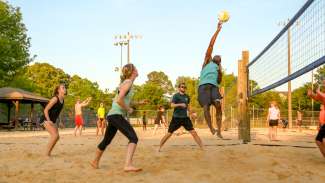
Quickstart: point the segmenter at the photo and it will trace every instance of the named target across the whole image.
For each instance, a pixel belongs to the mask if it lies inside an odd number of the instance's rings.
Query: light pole
[[[315,99],[311,98],[311,119],[314,126],[314,100]],[[311,91],[314,91],[314,70],[312,70],[311,73]]]
[[[121,59],[120,64],[120,70],[119,68],[120,72],[122,72],[123,60],[123,46],[129,45],[128,44],[128,42],[121,40],[122,41],[115,42],[114,45],[116,46],[120,46],[120,50],[122,50],[120,52],[121,56],[120,54]]]
[[[115,38],[117,40],[123,41],[127,43],[127,62],[129,65],[130,61],[130,40],[135,39],[142,39],[142,35],[132,35],[129,31],[127,34],[121,35],[115,35],[114,39]]]
[[[291,81],[288,81],[288,96],[287,94],[288,102],[288,114],[289,128],[292,128],[292,96],[291,85]],[[287,38],[288,36],[287,43],[288,41],[287,46],[288,44],[287,50],[288,70],[288,76],[292,75],[291,74],[291,26],[290,26],[287,31]],[[290,19],[286,20],[288,21],[279,22],[278,25],[281,26],[285,26],[289,23]],[[296,24],[298,27],[299,23],[299,22],[297,22]]]

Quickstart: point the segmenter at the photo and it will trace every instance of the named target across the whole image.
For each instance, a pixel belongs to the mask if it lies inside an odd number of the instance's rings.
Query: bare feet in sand
[[[124,167],[124,172],[139,172],[143,170],[141,168],[137,168],[133,166],[126,166],[128,167]]]
[[[95,161],[92,161],[88,163],[95,169],[98,169],[99,168],[98,164],[99,163]]]

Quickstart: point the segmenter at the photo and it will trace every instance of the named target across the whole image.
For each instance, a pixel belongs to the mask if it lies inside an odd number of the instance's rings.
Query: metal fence
[[[266,121],[267,109],[260,109],[252,108],[249,110],[250,118],[251,128],[264,128],[268,127],[268,122]],[[149,126],[154,124],[155,119],[157,115],[157,110],[136,110],[133,114],[128,117],[132,125],[137,126],[142,126],[142,120],[143,112],[146,111],[146,115],[147,123]],[[227,106],[223,114],[223,129],[229,129],[238,127],[238,123],[237,118],[238,112],[237,108],[231,106]],[[302,126],[307,128],[314,127],[318,125],[318,119],[319,111],[303,111],[303,119]],[[70,128],[75,126],[74,117],[74,112],[66,110],[61,113],[61,114],[57,124],[59,124],[61,128]],[[192,112],[190,115],[192,121],[195,127],[204,128],[208,128],[204,119],[203,109],[197,108],[192,110],[196,112],[194,116]],[[88,109],[84,109],[83,114],[84,122],[86,127],[95,127],[97,120],[96,112],[92,110]],[[27,105],[26,107],[21,107],[19,115],[19,118],[22,119],[28,118],[30,110]],[[7,110],[0,105],[0,118],[2,123],[7,121]],[[167,123],[169,123],[171,119],[173,114],[173,110],[169,109],[164,112]],[[36,108],[35,113],[34,120],[38,120],[41,114],[41,108]],[[281,111],[281,119],[288,119],[287,109],[286,110]],[[293,111],[293,118],[294,120],[293,127],[297,127],[296,118],[296,111]],[[216,125],[215,120],[215,116],[212,115],[212,119],[214,126]],[[11,110],[11,116],[14,116],[14,110]]]

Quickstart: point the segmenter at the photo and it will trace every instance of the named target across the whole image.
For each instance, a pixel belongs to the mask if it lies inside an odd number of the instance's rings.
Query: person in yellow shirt
[[[97,115],[98,119],[97,123],[96,136],[98,136],[99,130],[100,128],[101,130],[101,135],[105,134],[104,133],[104,129],[106,128],[105,117],[105,111],[104,104],[102,103],[100,103],[100,107],[98,108]]]

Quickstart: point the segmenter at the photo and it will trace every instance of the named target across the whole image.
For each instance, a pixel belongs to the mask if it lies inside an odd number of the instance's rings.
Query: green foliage
[[[82,101],[89,97],[92,97],[92,100],[90,104],[89,103],[89,108],[96,110],[99,106],[100,103],[103,102],[105,107],[108,108],[111,106],[114,95],[113,93],[104,92],[100,90],[98,85],[96,82],[92,82],[87,79],[84,79],[76,75],[72,76],[74,77],[71,77],[68,89],[68,95],[66,98],[66,104],[65,104],[67,108],[72,108],[73,110],[76,100],[76,99],[80,97],[81,101]]]
[[[312,103],[310,97],[307,96],[307,90],[311,88],[311,83],[306,83],[305,85],[299,88],[295,89],[292,93],[292,106],[293,110],[297,110],[301,109],[302,110],[306,110],[311,111],[312,109]],[[315,110],[319,109],[320,105],[320,103],[315,101],[314,104],[314,110]],[[313,86],[316,88],[316,85]]]
[[[174,90],[171,82],[166,74],[162,72],[153,71],[147,75],[148,79],[145,84],[138,86],[134,86],[135,92],[133,100],[137,102],[142,101],[147,99],[148,103],[144,105],[134,105],[133,107],[137,109],[138,110],[156,110],[158,106],[162,105],[166,107],[164,108],[169,108],[169,103],[168,99],[163,95],[170,94],[174,91]]]
[[[14,77],[21,67],[22,68],[28,64],[31,60],[29,53],[30,43],[30,38],[26,35],[27,30],[25,26],[22,21],[22,15],[19,8],[13,7],[6,2],[0,1],[0,67],[0,86],[6,86]]]
[[[261,94],[259,94],[250,98],[249,104],[251,108],[254,105],[255,108],[264,108],[264,109],[269,107],[271,101],[276,101],[280,109],[284,108],[288,108],[285,105],[285,100],[286,100],[284,95],[283,95],[278,92],[272,91],[268,91]]]
[[[197,99],[198,97],[198,86],[199,80],[197,78],[193,78],[184,76],[179,76],[176,81],[176,85],[175,88],[178,88],[178,85],[181,83],[185,83],[185,84],[187,88],[186,92],[190,97],[190,107],[193,108],[199,108],[200,106]]]
[[[316,82],[318,83],[322,83],[323,82],[321,81],[325,79],[325,66],[321,66],[323,67],[318,68],[315,75],[314,74]]]
[[[138,105],[134,106],[136,109],[141,110],[156,110],[158,106],[162,105],[166,107],[168,107],[168,100],[164,98],[164,91],[162,87],[156,84],[147,82],[147,83],[144,84],[140,86],[136,86],[135,89],[135,94],[133,98],[134,101],[137,101],[148,100],[148,103],[144,105]]]
[[[38,94],[45,97],[52,98],[54,89],[58,84],[62,83],[66,84],[68,94],[65,99],[65,110],[72,111],[74,110],[74,106],[77,97],[80,97],[82,101],[88,97],[92,97],[92,100],[88,107],[95,110],[99,107],[100,102],[103,102],[107,110],[111,107],[113,96],[114,98],[114,93],[109,93],[109,90],[102,91],[96,82],[92,82],[87,79],[84,79],[76,75],[71,77],[62,70],[51,65],[46,63],[35,63],[35,64],[28,66],[24,69],[21,69],[8,86],[24,89]]]
[[[153,71],[147,75],[148,79],[149,80],[145,83],[155,85],[161,87],[163,89],[164,93],[168,93],[171,94],[174,90],[172,83],[169,79],[167,75],[163,72]]]
[[[7,86],[9,86],[15,88],[20,88],[27,91],[34,92],[38,89],[37,83],[36,85],[32,80],[27,77],[25,73],[27,72],[27,68],[25,68],[20,70],[19,70],[15,76],[13,77],[12,81],[9,82]]]
[[[224,73],[222,82],[220,86],[224,88],[224,100],[226,105],[225,107],[233,106],[234,108],[237,104],[237,78],[233,75],[235,74],[226,74]]]
[[[61,83],[65,83],[67,85],[67,89],[69,86],[70,76],[64,72],[64,71],[49,64],[45,63],[36,63],[32,65],[27,67],[27,71],[25,75],[27,78],[31,80],[34,84],[38,86],[35,90],[34,92],[35,92],[41,95],[49,98],[52,97],[54,89],[57,85]]]

